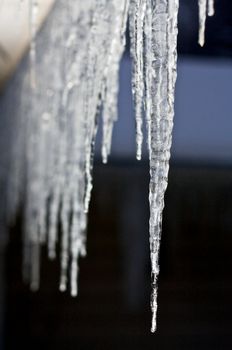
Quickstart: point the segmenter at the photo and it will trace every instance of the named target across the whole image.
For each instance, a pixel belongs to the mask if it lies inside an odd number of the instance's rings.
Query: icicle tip
[[[155,333],[157,328],[156,318],[156,314],[154,313],[153,312],[152,318],[151,333]]]
[[[56,253],[54,249],[51,250],[51,248],[48,252],[48,258],[51,260],[55,260],[56,258]]]
[[[64,283],[60,283],[59,288],[60,292],[65,292],[67,288],[66,289],[66,284]]]
[[[202,48],[204,46],[205,42],[205,40],[204,35],[199,35],[198,43]]]
[[[30,290],[33,292],[37,292],[39,289],[39,282],[37,281],[33,281],[30,285]]]

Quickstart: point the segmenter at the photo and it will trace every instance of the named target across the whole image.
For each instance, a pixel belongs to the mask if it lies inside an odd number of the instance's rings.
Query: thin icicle
[[[70,216],[70,211],[69,198],[64,197],[62,203],[61,216],[62,228],[61,249],[61,266],[60,279],[59,290],[63,292],[67,290],[68,277],[67,274],[69,259],[69,220],[66,219]]]
[[[31,268],[30,287],[32,291],[36,291],[39,289],[40,281],[40,246],[39,242],[37,242],[33,244],[31,248],[31,264],[30,262]]]
[[[103,106],[103,111],[102,115],[103,125],[102,148],[102,157],[103,163],[107,163],[107,160],[110,153],[111,147],[111,143],[113,127],[114,123],[117,119],[117,101],[119,84],[118,80],[119,72],[120,61],[125,47],[125,36],[129,5],[129,0],[118,0],[118,10],[116,14],[116,24],[111,34],[112,38],[110,48],[108,61],[105,67],[105,82],[103,88],[104,90],[102,94]]]
[[[144,35],[145,39],[144,50],[144,57],[145,65],[144,69],[145,91],[145,114],[146,118],[147,138],[147,146],[150,159],[151,151],[151,120],[152,116],[151,114],[152,100],[151,96],[152,92],[151,80],[152,82],[152,73],[154,74],[151,69],[152,65],[152,61],[154,61],[152,46],[152,0],[147,0],[146,5],[146,14],[144,28]]]
[[[87,83],[85,93],[85,116],[86,124],[85,128],[86,132],[86,142],[85,140],[86,149],[85,153],[86,155],[85,170],[86,182],[85,205],[85,212],[88,212],[92,188],[92,174],[93,156],[95,141],[95,137],[98,125],[96,114],[99,110],[99,106],[101,105],[100,99],[101,87],[101,81],[98,76],[102,74],[103,67],[98,62],[99,58],[104,62],[104,51],[105,47],[103,41],[105,38],[103,34],[107,27],[106,0],[97,0],[94,13],[93,12],[92,25],[90,31],[90,38],[88,50],[86,77]]]
[[[205,40],[205,25],[206,21],[207,7],[207,0],[198,0],[199,12],[199,33],[198,42],[200,46],[204,46]]]
[[[132,63],[133,67],[132,82],[132,92],[135,104],[136,135],[136,157],[139,161],[142,155],[143,133],[143,108],[144,86],[144,81],[143,77],[144,69],[143,51],[144,47],[144,40],[143,36],[144,32],[144,21],[146,10],[146,0],[132,0],[130,7],[130,27],[131,49]]]
[[[199,33],[198,42],[200,46],[204,46],[205,40],[205,32],[206,18],[207,14],[209,16],[213,16],[215,11],[214,8],[214,0],[198,0],[199,16]]]
[[[208,0],[208,16],[213,16],[215,12],[214,4],[214,0]]]

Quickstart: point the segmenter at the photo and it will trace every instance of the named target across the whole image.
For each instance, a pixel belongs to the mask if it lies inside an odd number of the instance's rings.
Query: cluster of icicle
[[[48,248],[48,254],[51,259],[55,258],[57,249],[59,226],[61,234],[60,241],[60,255],[61,265],[60,290],[65,291],[69,282],[72,296],[77,296],[78,258],[86,254],[86,237],[87,215],[92,185],[92,169],[94,144],[100,112],[103,120],[103,129],[102,152],[105,163],[110,150],[112,127],[117,115],[118,73],[120,60],[124,49],[128,7],[128,0],[57,0],[54,5],[53,14],[46,24],[45,32],[42,36],[45,43],[40,43],[40,35],[36,38],[36,23],[39,1],[31,0],[30,17],[31,39],[29,80],[25,78],[18,114],[18,124],[15,129],[11,182],[9,188],[9,202],[10,216],[15,213],[23,195],[25,205],[24,230],[24,276],[34,290],[39,288],[40,246],[46,243]]]
[[[92,169],[95,137],[101,117],[103,126],[102,157],[105,164],[110,151],[113,125],[117,117],[118,76],[120,60],[125,47],[125,35],[128,16],[130,33],[133,70],[132,86],[135,107],[137,159],[141,159],[143,136],[143,118],[146,125],[150,168],[150,247],[151,251],[152,291],[151,305],[153,317],[152,322],[152,332],[156,330],[158,259],[161,234],[162,214],[164,203],[164,196],[167,186],[174,111],[174,92],[176,77],[178,0],[57,0],[51,18],[46,24],[46,34],[43,53],[35,48],[41,46],[40,36],[36,37],[36,13],[38,9],[38,0],[31,0],[30,23],[32,40],[30,54],[31,67],[30,82],[25,78],[20,104],[18,108],[18,123],[15,127],[13,158],[9,191],[9,203],[10,217],[16,214],[21,198],[25,204],[24,231],[24,276],[30,283],[32,289],[39,288],[40,249],[43,244],[47,244],[49,258],[55,258],[60,230],[60,255],[61,264],[60,290],[64,292],[69,284],[72,296],[78,294],[78,258],[86,254],[86,237],[87,215],[92,186]],[[201,19],[201,39],[205,18],[206,0],[199,0]],[[209,12],[212,13],[212,1],[209,0]]]

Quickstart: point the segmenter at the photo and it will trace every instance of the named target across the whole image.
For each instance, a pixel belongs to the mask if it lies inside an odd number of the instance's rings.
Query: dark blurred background
[[[135,162],[135,132],[130,84],[130,59],[127,51],[123,57],[120,74],[119,119],[114,131],[112,153],[107,166],[101,164],[98,144],[94,172],[94,187],[89,217],[87,257],[80,262],[80,292],[77,300],[58,292],[59,270],[59,261],[48,262],[45,249],[43,253],[40,291],[32,294],[22,282],[21,273],[21,233],[20,216],[16,225],[12,226],[4,260],[2,251],[0,267],[5,271],[0,280],[0,312],[2,316],[1,348],[7,350],[18,348],[31,349],[141,349],[228,350],[232,348],[232,280],[231,276],[232,222],[232,119],[231,111],[232,58],[232,0],[215,0],[216,15],[207,19],[205,48],[197,46],[198,12],[196,0],[181,0],[179,22],[179,55],[175,122],[168,190],[166,194],[160,261],[161,270],[159,281],[158,308],[158,329],[155,335],[150,335],[150,267],[148,237],[149,206],[148,202],[149,169],[145,146],[143,162]],[[0,111],[4,110],[5,99],[3,94],[0,99]]]

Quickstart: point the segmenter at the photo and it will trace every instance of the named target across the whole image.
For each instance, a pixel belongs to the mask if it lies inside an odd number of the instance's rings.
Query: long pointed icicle
[[[164,195],[167,187],[169,164],[170,152],[172,136],[174,109],[174,90],[176,78],[177,38],[177,19],[179,0],[158,0],[151,3],[148,0],[148,6],[152,5],[151,9],[152,17],[152,53],[146,52],[146,55],[151,55],[150,63],[151,65],[151,86],[150,84],[152,102],[151,109],[151,115],[146,118],[151,120],[151,136],[150,165],[150,187],[149,191],[150,211],[150,248],[151,252],[152,290],[151,304],[152,314],[152,325],[151,330],[153,333],[156,329],[157,299],[157,280],[159,272],[159,265],[158,261],[161,235],[162,218],[162,214],[164,206]]]

